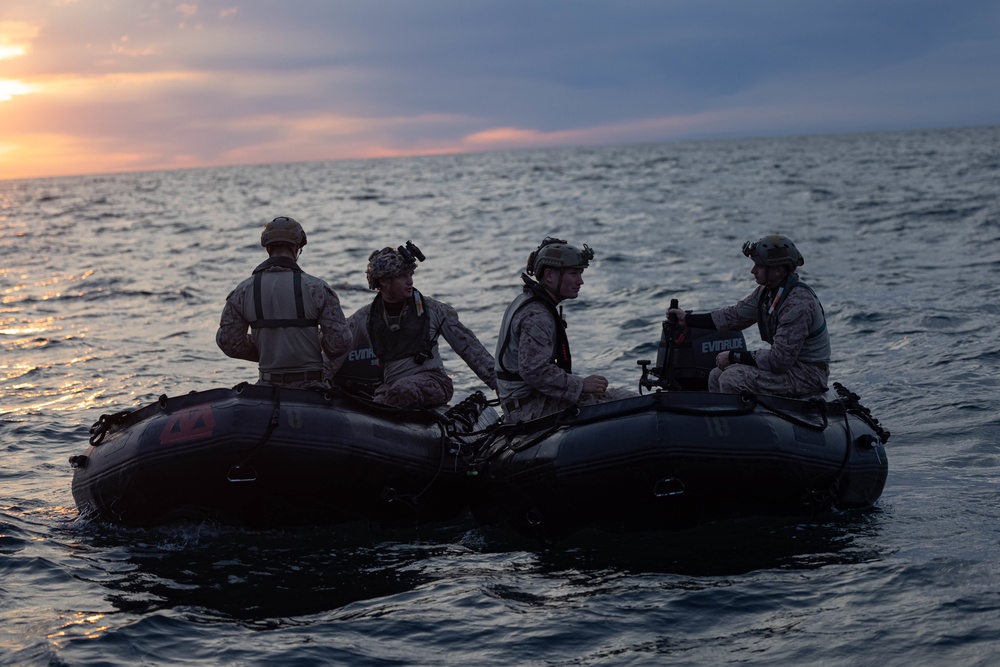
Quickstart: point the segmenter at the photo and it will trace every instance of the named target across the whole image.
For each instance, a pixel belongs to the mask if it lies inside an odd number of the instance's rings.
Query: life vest
[[[380,294],[375,297],[370,308],[367,326],[370,341],[376,356],[383,365],[404,358],[413,358],[423,351],[425,354],[432,348],[430,332],[430,316],[426,311],[420,293],[414,289],[412,299],[405,304],[399,316],[398,326],[390,326],[384,303]]]
[[[259,369],[265,373],[321,370],[323,362],[318,326],[319,306],[313,302],[311,294],[303,290],[303,273],[294,260],[284,257],[271,257],[255,268],[252,275],[252,298],[245,299],[242,305],[242,314],[249,324],[255,344],[260,354]],[[284,271],[268,270],[274,267],[289,269]]]
[[[568,373],[572,373],[572,359],[566,330],[566,323],[556,307],[555,303],[542,286],[527,276],[522,274],[525,285],[521,293],[507,307],[502,322],[495,355],[498,392],[503,398],[523,398],[533,391],[518,372],[518,342],[513,333],[513,320],[515,315],[529,303],[540,302],[551,314],[556,324],[556,337],[550,357],[551,362]]]
[[[813,289],[801,281],[797,273],[792,272],[780,286],[772,290],[762,288],[757,305],[757,321],[760,338],[769,344],[773,343],[778,324],[778,314],[793,290],[800,287],[806,290],[813,296],[813,320],[816,324],[808,334],[799,353],[798,360],[808,363],[830,363],[832,353],[824,310],[820,301]]]
[[[306,318],[301,280],[303,272],[294,260],[283,257],[274,257],[267,260],[254,269],[252,273],[254,279],[253,286],[253,300],[255,317],[249,320],[251,329],[270,328],[313,328],[318,326],[318,318]],[[262,284],[266,270],[275,266],[291,269],[292,284],[294,299],[295,317],[275,317],[279,314],[285,315],[290,313],[266,313],[269,317],[265,317],[265,310],[263,303]],[[274,277],[280,276],[280,272],[275,272]]]

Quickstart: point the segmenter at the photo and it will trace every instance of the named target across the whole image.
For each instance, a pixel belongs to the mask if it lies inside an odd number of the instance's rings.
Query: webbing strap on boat
[[[264,446],[280,423],[280,387],[272,384],[273,408],[271,417],[262,437],[241,460],[230,468],[227,474],[227,479],[231,482],[251,482],[257,480],[257,474],[253,466],[248,464],[248,460],[252,457]]]

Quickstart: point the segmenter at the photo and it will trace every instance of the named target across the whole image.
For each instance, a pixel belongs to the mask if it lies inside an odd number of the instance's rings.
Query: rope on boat
[[[848,470],[854,441],[849,418],[850,412],[842,397],[835,400],[842,405],[846,438],[844,455],[840,466],[834,475],[829,485],[822,491],[815,491],[807,490],[802,497],[802,501],[808,505],[812,505],[814,521],[819,514],[830,509],[839,498],[845,474]]]
[[[744,393],[754,397],[755,401],[758,405],[772,414],[793,424],[817,431],[825,431],[829,424],[826,402],[818,399],[812,399],[808,401],[809,406],[820,414],[822,418],[822,424],[817,424],[809,422],[770,405],[769,405],[758,396],[744,392]]]
[[[741,406],[725,409],[670,405],[659,399],[655,406],[656,410],[683,415],[720,417],[751,415],[758,407],[797,426],[821,432],[829,427],[828,403],[817,397],[808,401],[809,407],[822,417],[820,423],[805,420],[753,393],[744,391],[741,395]],[[583,419],[575,419],[580,411],[574,406],[548,417],[553,424],[536,432],[533,437],[513,445],[513,439],[516,435],[526,433],[524,422],[494,425],[486,431],[487,435],[481,442],[475,443],[486,455],[479,458],[478,465],[486,464],[505,450],[517,452],[527,449],[564,426],[584,424],[606,418],[607,414],[599,414]],[[840,397],[836,401],[842,405],[848,436],[853,441],[848,415],[853,413],[873,429],[882,443],[888,440],[890,433],[880,425],[878,420],[872,416],[870,410],[862,405],[859,397],[838,383],[833,384]],[[649,406],[638,406],[631,409],[615,412],[615,417],[647,410]],[[842,465],[836,481],[838,482],[849,462],[850,450],[849,445],[845,461]],[[864,443],[873,447],[878,444],[870,435]],[[486,451],[502,439],[503,445]]]
[[[849,470],[852,453],[855,444],[872,448],[885,443],[890,436],[890,432],[881,426],[877,418],[871,415],[871,411],[860,403],[860,397],[839,383],[833,383],[838,396],[837,401],[843,407],[845,434],[846,439],[844,456],[840,466],[827,489],[823,492],[813,492],[803,497],[803,501],[814,505],[815,515],[830,508],[840,497]],[[852,413],[868,425],[878,436],[864,433],[855,440],[849,418]]]
[[[496,428],[496,424],[491,424],[487,428],[477,431],[469,430],[458,432],[456,422],[468,429],[473,429],[482,413],[490,402],[481,391],[477,391],[449,409],[442,415],[435,410],[420,408],[416,410],[429,416],[438,426],[441,432],[440,443],[440,460],[433,476],[421,490],[414,494],[398,494],[392,489],[386,489],[392,494],[385,497],[388,502],[404,501],[416,508],[421,498],[433,487],[446,465],[446,453],[454,456],[454,470],[458,472],[458,464],[463,454],[475,453],[479,447]],[[464,438],[474,438],[478,436],[486,436],[470,442],[464,442]],[[467,445],[468,449],[463,450],[463,445]]]
[[[132,411],[126,410],[110,414],[102,414],[98,420],[89,428],[90,437],[89,441],[91,445],[96,447],[102,443],[106,435],[113,427],[121,424]]]
[[[839,396],[843,399],[842,404],[846,404],[846,409],[866,423],[876,432],[882,443],[888,442],[891,433],[881,425],[878,419],[874,417],[869,409],[861,404],[859,396],[849,390],[840,383],[836,382],[834,387]]]
[[[440,448],[440,457],[438,465],[433,475],[424,488],[414,494],[396,494],[395,489],[386,489],[382,492],[391,491],[391,495],[385,495],[386,502],[401,501],[407,501],[415,510],[422,496],[424,495],[433,487],[445,466],[446,452],[453,451],[448,447],[449,439],[443,420],[438,424],[441,429]],[[452,450],[456,452],[456,468],[457,466],[457,450]]]

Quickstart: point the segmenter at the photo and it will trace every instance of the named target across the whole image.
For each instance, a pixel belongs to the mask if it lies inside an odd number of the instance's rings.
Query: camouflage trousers
[[[403,408],[425,408],[441,406],[448,403],[454,395],[454,389],[452,380],[444,371],[432,370],[432,371],[416,373],[399,379],[391,383],[381,385],[376,389],[373,401],[394,407]]]
[[[637,393],[626,389],[610,387],[601,395],[588,394],[581,397],[580,401],[576,403],[547,396],[539,395],[535,398],[530,398],[518,403],[517,407],[508,412],[505,406],[505,423],[512,424],[521,421],[528,421],[564,410],[574,405],[591,405],[635,397]]]
[[[741,364],[733,364],[724,369],[714,368],[708,377],[709,391],[719,393],[740,393],[747,391],[756,394],[764,394],[797,398],[806,398],[820,395],[827,392],[828,372],[825,368],[808,364],[797,363],[784,373],[776,374],[757,367]]]

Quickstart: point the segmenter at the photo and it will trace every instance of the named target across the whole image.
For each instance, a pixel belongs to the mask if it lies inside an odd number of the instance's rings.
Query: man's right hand
[[[603,394],[608,386],[608,382],[605,377],[598,375],[591,375],[584,378],[582,393],[585,394]]]
[[[681,326],[685,326],[686,318],[686,311],[679,309],[672,308],[668,309],[666,314],[669,319],[672,316],[676,318],[676,322]]]

